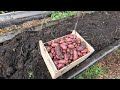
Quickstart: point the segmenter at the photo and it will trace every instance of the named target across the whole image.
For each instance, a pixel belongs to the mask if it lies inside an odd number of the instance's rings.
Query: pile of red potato
[[[67,35],[64,37],[57,39],[56,39],[52,41],[47,42],[45,45],[46,48],[49,54],[58,70],[59,70],[72,62],[85,55],[88,53],[89,53],[89,51],[87,47],[86,48],[86,43],[80,40],[82,39],[78,38],[75,34],[70,34],[68,35]]]

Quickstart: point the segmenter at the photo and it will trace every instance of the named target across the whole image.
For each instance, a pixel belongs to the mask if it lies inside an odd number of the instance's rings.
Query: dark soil
[[[15,79],[26,79],[31,78],[30,75],[31,72],[32,74],[32,78],[39,79],[51,79],[51,77],[46,66],[40,53],[38,41],[39,43],[39,40],[43,40],[43,42],[47,42],[48,41],[65,35],[71,33],[71,30],[73,30],[76,19],[77,18],[71,18],[57,24],[46,28],[40,31],[27,31],[17,35],[17,36],[10,40],[2,43],[0,43],[0,76],[2,77]],[[92,45],[95,49],[96,50],[94,53],[94,54],[98,52],[106,47],[120,39],[120,12],[117,12],[113,11],[111,12],[96,12],[92,14],[87,14],[85,15],[86,16],[80,17],[77,29],[77,32],[86,39],[86,41]],[[59,78],[66,78],[70,75],[74,73],[78,66],[77,66],[71,70]]]
[[[101,62],[97,64],[102,67],[106,68],[108,68],[104,70],[105,75],[104,76],[102,75],[99,76],[98,79],[120,79],[120,49],[116,50],[118,51],[115,51],[108,55],[102,60],[101,61]]]

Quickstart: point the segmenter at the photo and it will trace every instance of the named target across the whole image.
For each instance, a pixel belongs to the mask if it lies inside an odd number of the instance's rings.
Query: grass
[[[92,66],[91,67],[81,74],[73,78],[76,79],[95,79],[100,76],[103,75],[101,76],[105,76],[105,74],[104,70],[108,69],[108,67],[103,67],[99,66],[96,64]]]
[[[52,13],[51,16],[52,21],[53,20],[57,20],[62,19],[66,17],[72,16],[77,14],[77,11],[56,11]]]
[[[27,70],[28,75],[28,79],[33,79],[34,77],[32,69],[32,67],[29,67],[28,72]]]

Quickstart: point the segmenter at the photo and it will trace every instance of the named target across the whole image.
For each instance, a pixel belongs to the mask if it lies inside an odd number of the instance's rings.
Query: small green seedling
[[[53,20],[57,20],[62,19],[69,16],[77,15],[77,11],[56,11],[52,13],[51,16],[52,21]]]

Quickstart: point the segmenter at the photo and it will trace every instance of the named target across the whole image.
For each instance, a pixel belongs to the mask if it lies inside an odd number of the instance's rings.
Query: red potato
[[[86,49],[82,50],[81,53],[87,53],[88,51],[87,47]]]
[[[56,56],[54,56],[53,59],[54,61],[58,60]]]
[[[66,54],[64,54],[64,60],[68,60],[69,58],[70,57]]]
[[[73,60],[77,60],[78,58],[78,54],[76,50],[73,50]]]
[[[59,43],[61,44],[65,42],[64,41],[62,38]]]
[[[76,45],[76,43],[73,43],[73,45]]]
[[[70,34],[66,37],[73,39],[74,37],[74,35],[72,34]]]
[[[77,43],[74,47],[76,48],[78,46]]]
[[[67,53],[66,50],[62,50],[62,51],[64,54]]]
[[[73,44],[69,44],[68,47],[68,48],[73,49],[74,47],[74,45]]]
[[[59,64],[57,60],[55,60],[54,63],[56,66]]]
[[[72,55],[73,54],[73,50],[70,50],[70,54]]]
[[[61,64],[67,64],[68,62],[68,60],[58,60],[58,63]]]
[[[71,44],[74,42],[71,41],[66,43]]]
[[[76,39],[78,44],[82,43],[81,42],[80,38],[78,38]]]
[[[48,46],[47,49],[48,53],[49,52],[51,51],[51,47]]]
[[[54,48],[51,48],[51,53],[53,54],[55,52]]]
[[[68,47],[67,49],[67,53],[70,53],[70,49]]]
[[[51,46],[52,42],[50,40],[47,44],[50,46]]]
[[[71,54],[69,59],[72,60],[73,58],[73,56]]]
[[[56,39],[55,38],[54,43],[59,43],[60,39]]]
[[[67,46],[63,44],[60,44],[61,48],[64,50],[68,49],[67,48]]]
[[[74,33],[73,35],[75,40],[77,37]]]
[[[53,58],[53,57],[52,53],[49,53],[50,57]]]
[[[69,64],[73,61],[69,60],[68,63]]]
[[[56,57],[59,59],[63,59],[64,55],[63,57],[62,48],[60,46],[56,46],[55,49]]]
[[[58,43],[56,43],[52,42],[51,46],[54,47],[58,46]]]
[[[64,67],[64,64],[58,64],[57,66],[58,70],[59,70]]]
[[[54,52],[51,54],[54,56],[56,56],[56,53]]]
[[[62,43],[62,44],[67,46],[69,44],[65,43]]]
[[[70,42],[74,40],[70,38],[65,38],[66,42]]]
[[[82,53],[83,56],[87,54],[88,53]]]
[[[83,56],[82,55],[82,53],[80,52],[78,52],[79,57]]]
[[[86,43],[85,42],[81,42],[81,45],[76,47],[77,49],[77,51],[81,51],[85,49],[86,47]]]

